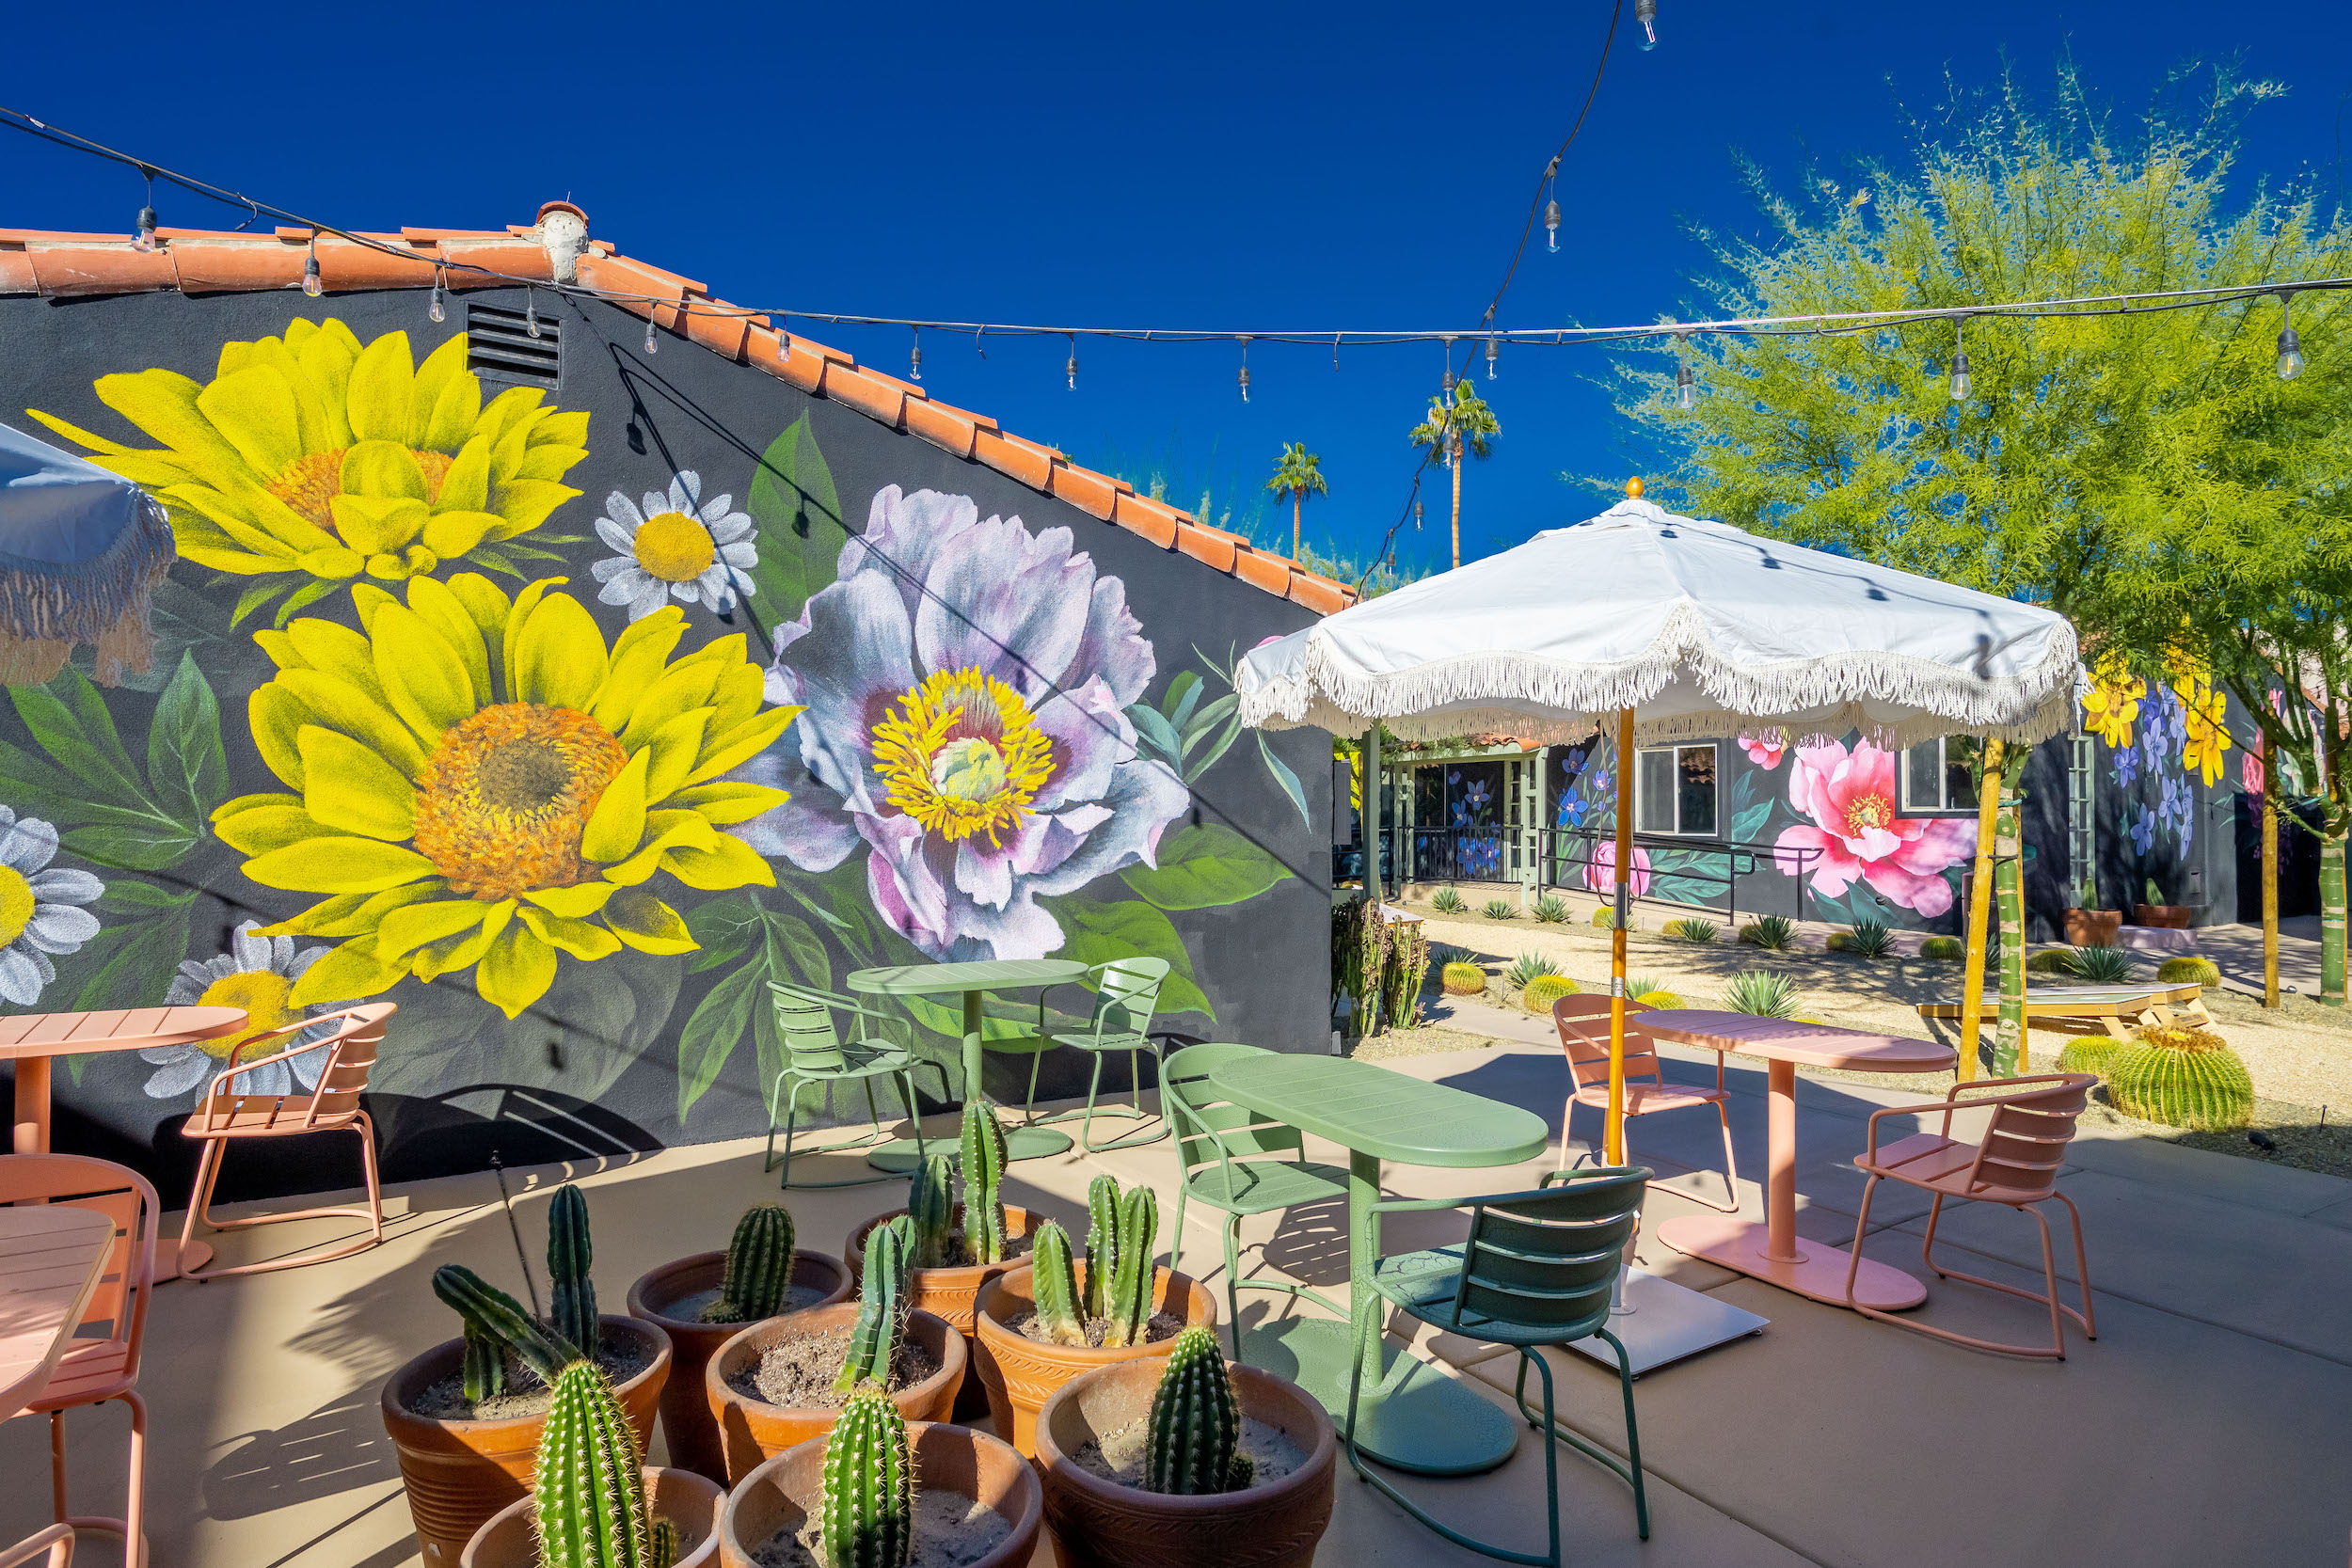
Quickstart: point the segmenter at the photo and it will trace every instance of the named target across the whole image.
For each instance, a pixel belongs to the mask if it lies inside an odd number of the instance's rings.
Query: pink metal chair
[[[75,1544],[75,1533],[71,1526],[60,1524],[51,1526],[6,1548],[0,1548],[0,1568],[20,1568],[34,1561],[36,1556],[45,1559],[43,1568],[70,1568]]]
[[[1711,1105],[1717,1112],[1722,1128],[1728,1202],[1721,1203],[1675,1188],[1676,1194],[1726,1213],[1739,1211],[1735,1156],[1728,1123],[1724,1055],[1717,1052],[1717,1083],[1712,1090],[1665,1083],[1654,1042],[1634,1025],[1638,1013],[1629,1006],[1624,1055],[1625,1117]],[[1581,994],[1563,997],[1554,1003],[1552,1012],[1572,1076],[1573,1089],[1564,1106],[1560,1170],[1568,1168],[1569,1121],[1577,1105],[1596,1107],[1606,1117],[1608,1105],[1610,998],[1605,995]]]
[[[359,1101],[396,1005],[374,1002],[300,1021],[239,1042],[212,1085],[204,1103],[183,1127],[183,1135],[205,1144],[183,1227],[183,1252],[194,1241],[199,1221],[216,1231],[327,1216],[367,1219],[372,1233],[355,1242],[337,1243],[259,1263],[202,1270],[183,1269],[183,1277],[199,1280],[295,1267],[350,1256],[380,1243],[383,1236],[380,1190],[372,1122]],[[355,1132],[361,1140],[367,1207],[326,1207],[231,1219],[214,1217],[208,1211],[229,1144],[234,1141],[343,1131]],[[262,1066],[285,1062],[311,1053],[326,1053],[314,1088],[307,1094],[273,1095],[234,1092],[230,1081]],[[244,1051],[257,1041],[307,1031],[329,1022],[338,1024],[331,1036],[253,1061],[241,1060]]]
[[[1848,1278],[1848,1304],[1868,1317],[1974,1348],[2027,1357],[2064,1359],[2061,1313],[2075,1320],[2089,1339],[2097,1338],[2079,1212],[2055,1182],[2096,1075],[2058,1073],[1956,1085],[1944,1101],[1882,1109],[1868,1117],[1867,1150],[1854,1164],[1867,1177]],[[1893,1180],[1934,1195],[1922,1248],[1923,1260],[1938,1276],[1962,1280],[2048,1306],[2053,1340],[2048,1348],[1985,1340],[1876,1310],[1852,1297],[1874,1189],[1881,1180]],[[1931,1250],[1946,1198],[1997,1203],[2032,1214],[2041,1229],[2046,1295],[1937,1265]],[[2064,1306],[2058,1299],[2049,1223],[2036,1205],[2051,1197],[2064,1205],[2073,1221],[2081,1311]],[[1881,1118],[1938,1110],[1943,1112],[1940,1128],[1879,1147]],[[1981,1143],[1972,1144],[1950,1137],[1953,1113],[1991,1110]]]
[[[118,1239],[79,1327],[105,1324],[105,1338],[76,1338],[24,1412],[50,1416],[54,1516],[61,1525],[123,1536],[125,1562],[136,1568],[147,1560],[142,1528],[147,1408],[136,1388],[152,1273],[159,1201],[151,1186],[133,1170],[108,1162],[79,1156],[50,1153],[0,1158],[0,1203],[57,1202],[95,1210],[114,1221]],[[122,1518],[68,1515],[64,1412],[110,1401],[122,1401],[131,1412],[127,1503]],[[53,1556],[60,1544],[71,1555],[71,1536],[48,1541]]]

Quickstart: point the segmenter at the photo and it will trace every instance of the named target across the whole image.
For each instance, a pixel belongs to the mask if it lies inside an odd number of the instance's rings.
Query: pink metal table
[[[18,1414],[46,1384],[100,1281],[115,1232],[107,1216],[90,1209],[61,1204],[0,1208],[0,1421]]]
[[[1829,1304],[1846,1306],[1849,1253],[1845,1247],[1798,1238],[1795,1227],[1796,1069],[1799,1064],[1890,1074],[1948,1070],[1958,1060],[1955,1051],[1937,1042],[1735,1013],[1692,1009],[1661,1009],[1640,1013],[1640,1027],[1656,1039],[1764,1058],[1768,1064],[1769,1117],[1765,1224],[1719,1215],[1682,1216],[1661,1222],[1655,1234],[1672,1248]],[[1855,1299],[1884,1311],[1915,1307],[1925,1300],[1925,1285],[1901,1270],[1864,1259],[1854,1282]]]

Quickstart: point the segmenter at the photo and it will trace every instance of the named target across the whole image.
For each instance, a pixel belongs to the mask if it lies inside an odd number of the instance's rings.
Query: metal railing
[[[1701,882],[1711,895],[1695,900],[1695,907],[1721,910],[1726,922],[1737,922],[1740,879],[1776,864],[1786,871],[1792,864],[1797,875],[1779,879],[1793,883],[1793,917],[1805,919],[1805,887],[1811,872],[1824,852],[1819,848],[1792,847],[1782,851],[1763,842],[1697,839],[1637,832],[1632,843],[1654,858],[1670,851],[1702,858],[1699,865],[1678,865],[1670,875],[1680,880]],[[1496,824],[1473,828],[1411,828],[1408,879],[1420,882],[1518,881],[1521,873],[1522,831]],[[1587,871],[1597,863],[1599,849],[1614,842],[1610,834],[1591,829],[1543,828],[1534,833],[1538,886],[1597,892],[1587,884]],[[1673,904],[1689,908],[1694,900],[1676,899]],[[1789,912],[1751,908],[1751,913]]]

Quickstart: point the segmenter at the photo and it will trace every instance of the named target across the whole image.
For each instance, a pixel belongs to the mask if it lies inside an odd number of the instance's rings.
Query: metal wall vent
[[[467,305],[468,369],[482,379],[551,388],[560,386],[562,367],[562,332],[559,319],[548,312],[534,310],[539,335],[532,337],[527,311],[471,302]]]

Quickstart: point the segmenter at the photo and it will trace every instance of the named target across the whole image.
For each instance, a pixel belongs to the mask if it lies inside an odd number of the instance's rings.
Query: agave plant
[[[1887,926],[1876,920],[1858,920],[1846,934],[1845,951],[1860,958],[1874,960],[1885,958],[1893,952],[1894,937]]]
[[[1561,971],[1554,960],[1538,952],[1521,952],[1504,971],[1504,978],[1512,986],[1522,989],[1540,976],[1561,974]]]
[[[2074,947],[2067,955],[2066,971],[2087,982],[2105,984],[2129,983],[2134,977],[2134,962],[2125,949],[2109,944]]]
[[[1662,935],[1695,944],[1713,944],[1720,928],[1716,923],[1700,917],[1682,917],[1668,921],[1661,929]]]
[[[1554,895],[1544,895],[1536,899],[1533,907],[1533,912],[1538,921],[1549,924],[1565,923],[1569,917],[1569,909],[1565,900]]]
[[[1498,898],[1487,901],[1483,907],[1481,911],[1486,918],[1492,920],[1509,920],[1517,917],[1517,908],[1505,900]]]
[[[1775,1019],[1793,1019],[1796,1015],[1797,989],[1788,977],[1763,971],[1751,970],[1733,975],[1721,998],[1725,1010]]]
[[[1629,1001],[1645,1007],[1664,1008],[1677,1008],[1683,1006],[1682,999],[1662,977],[1645,974],[1629,977],[1626,983],[1626,994]]]
[[[1796,932],[1793,922],[1787,917],[1775,914],[1763,916],[1741,929],[1740,936],[1741,942],[1768,951],[1785,951],[1795,945]]]
[[[1440,913],[1457,914],[1467,911],[1468,905],[1460,894],[1454,887],[1448,885],[1438,890],[1431,899],[1433,908]]]

